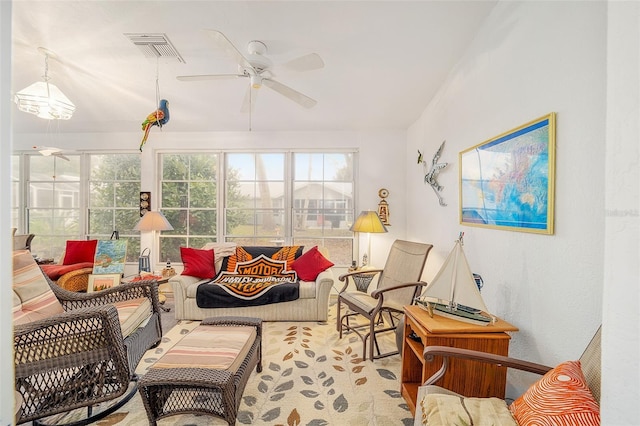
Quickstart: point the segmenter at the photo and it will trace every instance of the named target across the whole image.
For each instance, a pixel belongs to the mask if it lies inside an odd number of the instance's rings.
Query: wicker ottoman
[[[210,415],[224,419],[231,425],[235,424],[238,409],[245,386],[254,367],[258,373],[262,370],[262,350],[261,346],[262,320],[258,318],[234,317],[219,317],[206,319],[159,359],[139,381],[139,390],[146,410],[150,425],[155,425],[158,419],[172,415],[189,413]]]

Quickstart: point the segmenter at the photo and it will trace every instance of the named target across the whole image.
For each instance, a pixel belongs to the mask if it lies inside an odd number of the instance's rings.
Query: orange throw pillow
[[[539,381],[535,383],[521,396],[511,404],[510,409],[520,426],[572,425],[591,426],[600,425],[599,405],[593,397],[582,372],[580,361],[567,361],[559,365],[545,374]]]

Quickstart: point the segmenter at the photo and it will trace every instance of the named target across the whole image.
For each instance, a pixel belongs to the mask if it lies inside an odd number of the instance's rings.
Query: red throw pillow
[[[539,381],[535,383],[521,396],[510,405],[510,409],[518,424],[523,426],[546,425],[600,425],[599,405],[592,395],[581,369],[581,361],[568,361],[560,364],[545,374]]]
[[[63,265],[70,265],[78,263],[89,262],[94,263],[95,252],[97,244],[97,240],[68,240],[66,242],[65,257],[64,255]]]
[[[214,250],[204,250],[184,247],[180,247],[181,258],[184,266],[184,269],[181,275],[185,275],[203,278],[213,278],[216,274],[214,260]]]
[[[300,279],[304,281],[314,281],[321,272],[335,265],[323,256],[315,245],[314,247],[295,260],[291,265],[291,269],[295,271]]]

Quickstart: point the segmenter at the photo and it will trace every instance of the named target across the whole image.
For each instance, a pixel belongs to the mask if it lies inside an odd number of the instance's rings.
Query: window
[[[114,231],[118,231],[120,238],[127,241],[127,262],[136,262],[140,252],[140,240],[139,233],[133,229],[139,219],[140,163],[140,154],[95,154],[88,156],[90,173],[88,194],[89,202],[89,214],[88,233],[91,238],[104,240],[109,239]]]
[[[218,227],[217,223],[218,193],[217,179],[218,169],[218,155],[214,153],[200,153],[196,154],[160,154],[161,180],[161,210],[173,227],[174,231],[163,231],[160,237],[160,259],[180,260],[179,246],[186,246],[199,248],[208,242],[215,241]]]
[[[114,230],[118,230],[121,238],[126,238],[128,243],[127,257],[129,262],[136,262],[139,254],[139,234],[132,229],[139,219],[138,196],[140,188],[140,154],[64,154],[68,160],[55,156],[44,156],[37,154],[12,155],[12,225],[23,232],[36,234],[32,244],[32,252],[40,257],[59,259],[64,251],[67,240],[84,238],[109,239]]]
[[[225,208],[225,235],[226,241],[234,241],[241,245],[260,245],[267,246],[282,245],[285,241],[285,210],[286,198],[284,177],[285,173],[285,153],[231,153],[226,155],[225,182],[225,198],[227,202]]]
[[[79,239],[84,234],[82,225],[84,221],[81,212],[80,155],[67,155],[68,161],[56,156],[29,155],[25,156],[28,196],[26,211],[26,218],[28,225],[28,232],[36,235],[32,243],[32,252],[41,257],[59,257],[63,250],[68,239]]]
[[[353,249],[353,234],[349,229],[354,219],[354,162],[353,153],[294,153],[293,202],[293,239],[296,244],[305,245],[318,245],[327,247],[333,263],[343,265],[351,263]]]
[[[285,152],[229,152],[223,153],[175,154],[160,154],[161,174],[161,210],[175,229],[161,234],[161,258],[180,259],[179,246],[186,246],[198,248],[211,241],[232,241],[245,245],[262,245],[273,246],[290,244],[327,246],[333,263],[340,265],[350,265],[353,254],[353,233],[349,231],[354,215],[354,152],[322,153]],[[218,190],[218,182],[224,185]]]

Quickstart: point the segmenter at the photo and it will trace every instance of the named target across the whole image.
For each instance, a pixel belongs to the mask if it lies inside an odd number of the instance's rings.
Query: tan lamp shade
[[[161,212],[153,211],[149,211],[140,218],[139,222],[135,225],[134,230],[143,231],[166,231],[174,229],[163,214]]]
[[[384,233],[388,232],[387,229],[375,211],[362,211],[350,229],[352,232],[375,233]]]

